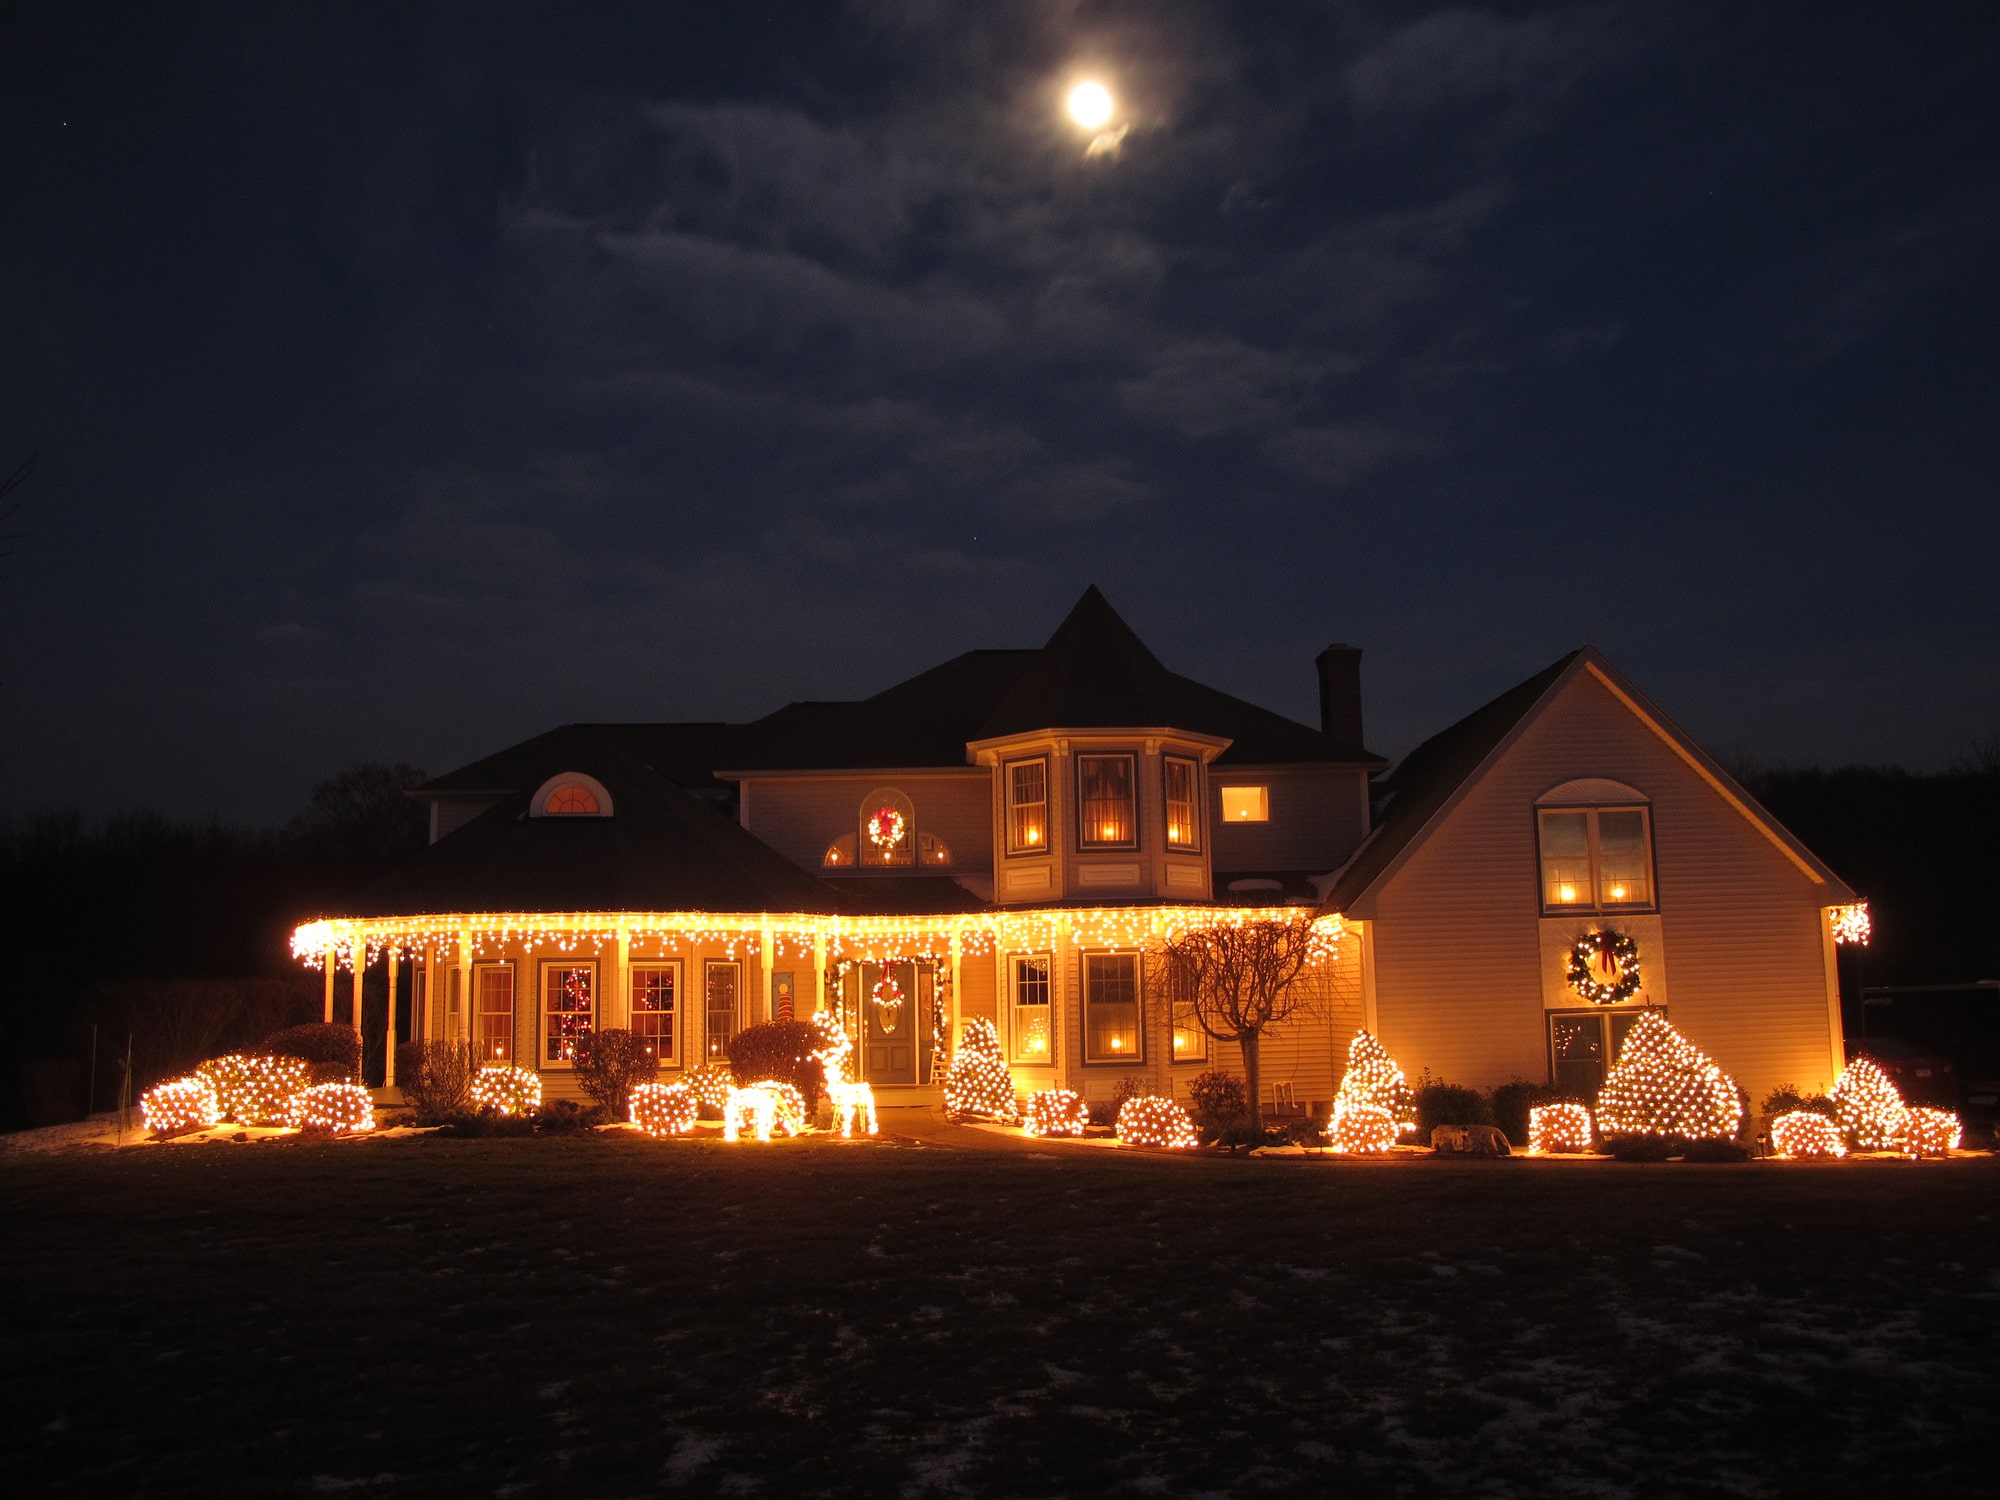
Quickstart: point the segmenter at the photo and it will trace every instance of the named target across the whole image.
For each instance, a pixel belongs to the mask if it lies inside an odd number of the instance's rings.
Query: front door
[[[924,1008],[920,1003],[918,965],[909,962],[859,966],[862,1031],[862,1077],[872,1085],[914,1085],[919,1081],[925,1032]]]

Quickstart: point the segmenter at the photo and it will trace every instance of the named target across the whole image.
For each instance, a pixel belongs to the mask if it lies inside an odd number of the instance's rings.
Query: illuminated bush
[[[542,1102],[542,1085],[538,1075],[526,1069],[508,1066],[481,1068],[474,1077],[470,1090],[470,1101],[475,1109],[490,1109],[502,1115],[525,1117],[533,1114]]]
[[[209,1081],[216,1094],[221,1118],[243,1124],[280,1125],[286,1123],[296,1097],[312,1086],[311,1064],[293,1056],[250,1056],[234,1054],[204,1062],[197,1072]]]
[[[1770,1131],[1773,1150],[1780,1156],[1791,1158],[1838,1158],[1846,1156],[1846,1146],[1840,1126],[1833,1118],[1819,1112],[1800,1109],[1786,1112],[1773,1119]]]
[[[163,1138],[216,1125],[221,1117],[214,1088],[207,1078],[195,1074],[158,1085],[141,1096],[140,1106],[146,1130]]]
[[[734,1075],[726,1065],[705,1063],[682,1076],[681,1082],[688,1088],[698,1107],[716,1112],[713,1117],[718,1118],[736,1084]]]
[[[1529,1114],[1529,1150],[1536,1154],[1579,1153],[1590,1149],[1592,1137],[1592,1122],[1589,1108],[1579,1103],[1554,1103],[1530,1107]]]
[[[1840,1123],[1857,1150],[1889,1150],[1900,1144],[1909,1113],[1894,1082],[1870,1059],[1862,1055],[1848,1064],[1830,1094]]]
[[[1648,1009],[1633,1023],[1600,1090],[1596,1114],[1598,1129],[1607,1139],[1636,1136],[1699,1140],[1731,1140],[1742,1122],[1743,1110],[1737,1083],[1702,1051],[1668,1023],[1660,1012]]]
[[[1116,1128],[1119,1139],[1126,1145],[1170,1149],[1189,1149],[1199,1144],[1190,1116],[1177,1104],[1164,1098],[1142,1096],[1129,1099],[1119,1109]]]
[[[1936,1108],[1914,1107],[1908,1110],[1902,1141],[1904,1152],[1911,1157],[1942,1156],[1958,1147],[1961,1136],[1961,1124],[1957,1113]]]
[[[1029,1096],[1024,1125],[1026,1133],[1033,1136],[1083,1136],[1089,1121],[1088,1107],[1082,1095],[1067,1089],[1051,1089],[1034,1092]]]
[[[657,1137],[686,1134],[692,1131],[698,1112],[697,1104],[690,1089],[683,1083],[664,1084],[646,1083],[634,1087],[630,1093],[629,1118],[643,1133]]]
[[[993,1021],[978,1017],[965,1024],[963,1045],[952,1059],[943,1087],[947,1116],[956,1121],[982,1114],[1010,1125],[1020,1121],[1012,1077],[1005,1064]]]
[[[351,1134],[373,1130],[375,1121],[372,1097],[366,1088],[350,1083],[324,1083],[306,1089],[294,1098],[288,1123],[306,1133]]]
[[[1360,1100],[1337,1101],[1329,1132],[1332,1150],[1342,1154],[1379,1154],[1391,1151],[1399,1135],[1398,1123],[1390,1110],[1380,1105]]]
[[[1328,1132],[1334,1151],[1342,1153],[1376,1153],[1390,1150],[1401,1132],[1415,1128],[1415,1097],[1401,1069],[1373,1035],[1363,1029],[1350,1042],[1348,1064],[1335,1098]]]

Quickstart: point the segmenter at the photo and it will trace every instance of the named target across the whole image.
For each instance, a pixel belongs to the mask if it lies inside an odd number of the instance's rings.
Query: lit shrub
[[[1848,1063],[1830,1094],[1839,1121],[1857,1150],[1893,1150],[1901,1141],[1909,1113],[1893,1080],[1869,1057],[1861,1056]]]
[[[1590,1148],[1592,1137],[1592,1123],[1589,1108],[1579,1103],[1555,1103],[1530,1107],[1528,1129],[1529,1150],[1536,1154],[1556,1154],[1584,1152]]]
[[[220,1112],[214,1088],[207,1078],[197,1074],[163,1083],[147,1091],[139,1102],[146,1130],[162,1138],[210,1127],[219,1122]]]
[[[1839,1124],[1827,1115],[1806,1109],[1793,1109],[1777,1115],[1772,1121],[1770,1132],[1773,1149],[1779,1156],[1798,1159],[1817,1158],[1838,1158],[1846,1156],[1846,1146]]]
[[[1089,1122],[1089,1111],[1083,1096],[1073,1091],[1064,1089],[1049,1089],[1034,1092],[1029,1097],[1024,1122],[1024,1131],[1031,1136],[1082,1136]]]
[[[1020,1116],[1012,1076],[1004,1060],[993,1021],[982,1017],[965,1022],[962,1044],[952,1059],[942,1086],[947,1116],[956,1123],[977,1115],[985,1115],[1006,1124],[1019,1124]]]
[[[614,1119],[627,1118],[630,1095],[635,1087],[655,1081],[660,1061],[645,1039],[626,1029],[614,1028],[588,1032],[576,1039],[573,1056],[574,1072],[580,1087]]]
[[[1336,1101],[1329,1132],[1332,1149],[1340,1154],[1379,1154],[1389,1152],[1396,1143],[1398,1132],[1397,1121],[1389,1108],[1366,1100],[1350,1099]]]
[[[1687,1141],[1703,1139],[1732,1140],[1744,1115],[1736,1082],[1656,1010],[1643,1012],[1631,1027],[1598,1095],[1597,1124],[1606,1137],[1645,1136]]]
[[[1119,1109],[1116,1128],[1120,1142],[1133,1146],[1169,1149],[1188,1149],[1198,1145],[1198,1138],[1187,1112],[1173,1101],[1158,1097],[1140,1096],[1127,1099]]]
[[[507,1066],[481,1068],[474,1077],[469,1092],[470,1101],[475,1110],[490,1110],[504,1116],[529,1117],[541,1106],[542,1086],[538,1075],[526,1069]]]
[[[298,1058],[310,1064],[329,1066],[338,1071],[338,1081],[358,1080],[362,1058],[362,1038],[354,1027],[338,1023],[312,1022],[282,1029],[266,1039],[262,1051],[268,1055]]]
[[[1922,1106],[1908,1109],[1902,1140],[1903,1149],[1910,1157],[1942,1156],[1958,1147],[1961,1136],[1961,1121],[1955,1112]]]
[[[683,1083],[643,1083],[631,1090],[628,1117],[642,1133],[657,1137],[689,1134],[695,1124],[698,1108],[691,1090]]]
[[[747,1027],[731,1038],[727,1050],[733,1077],[751,1082],[780,1081],[790,1085],[805,1098],[807,1114],[816,1109],[824,1084],[824,1071],[816,1054],[826,1041],[818,1029],[808,1022],[780,1020]]]
[[[688,1088],[704,1118],[719,1119],[730,1094],[736,1086],[734,1075],[727,1066],[713,1063],[704,1063],[683,1076],[681,1081]]]
[[[313,1086],[310,1063],[292,1056],[250,1056],[234,1054],[203,1063],[197,1072],[208,1080],[216,1092],[221,1118],[249,1125],[285,1125],[296,1097]]]
[[[351,1083],[324,1083],[306,1089],[294,1098],[288,1123],[305,1133],[348,1134],[365,1132],[374,1129],[374,1111],[372,1098],[367,1089]]]

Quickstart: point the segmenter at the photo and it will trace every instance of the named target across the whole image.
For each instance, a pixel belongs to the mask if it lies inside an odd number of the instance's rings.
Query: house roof
[[[1830,902],[1851,901],[1854,894],[1746,791],[1648,700],[1597,649],[1587,646],[1571,652],[1416,747],[1381,784],[1388,797],[1369,836],[1327,884],[1322,904],[1331,911],[1348,911],[1398,864],[1520,729],[1576,672],[1591,670],[1725,797],[1804,869],[1827,885]]]

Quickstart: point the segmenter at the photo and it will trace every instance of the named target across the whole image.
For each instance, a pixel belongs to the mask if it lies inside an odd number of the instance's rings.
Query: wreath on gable
[[[867,825],[870,842],[885,852],[894,848],[902,842],[906,829],[905,818],[896,808],[885,806],[872,815]]]
[[[1577,939],[1570,952],[1567,970],[1568,982],[1581,996],[1593,1004],[1608,1005],[1626,1002],[1642,987],[1638,945],[1631,935],[1608,929],[1598,929],[1584,934]]]

